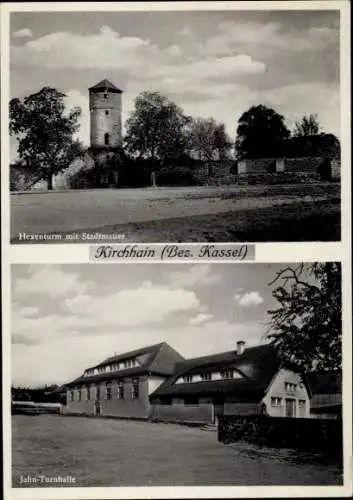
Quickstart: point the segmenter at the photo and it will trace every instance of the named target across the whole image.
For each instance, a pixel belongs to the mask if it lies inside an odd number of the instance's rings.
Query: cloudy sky
[[[266,331],[268,318],[267,311],[278,304],[272,297],[273,286],[267,286],[279,269],[283,268],[286,264],[218,264],[214,265],[160,264],[123,264],[101,265],[97,264],[55,265],[26,265],[18,264],[12,266],[12,375],[14,384],[34,385],[48,383],[63,383],[80,375],[83,370],[111,355],[165,340],[185,357],[199,356],[235,348],[236,340],[245,340],[249,346],[261,342]]]
[[[87,145],[89,140],[88,88],[106,77],[123,90],[123,120],[132,112],[134,98],[143,90],[159,91],[174,101],[192,116],[212,117],[225,123],[230,136],[234,139],[238,117],[252,105],[263,104],[272,107],[285,116],[289,129],[304,113],[317,113],[323,129],[339,136],[339,13],[334,11],[259,11],[247,12],[230,10],[223,12],[212,11],[178,12],[95,12],[59,13],[31,12],[11,14],[11,97],[22,97],[38,91],[44,86],[53,86],[66,93],[68,106],[79,105],[83,109],[80,137]],[[13,157],[16,148],[13,141],[11,149]]]

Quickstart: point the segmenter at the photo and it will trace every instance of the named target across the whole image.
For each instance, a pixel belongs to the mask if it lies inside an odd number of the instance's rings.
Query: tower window
[[[110,138],[108,133],[105,133],[104,138],[104,143],[105,145],[109,145],[110,142]]]
[[[109,115],[109,111],[107,109],[105,112],[105,115]]]

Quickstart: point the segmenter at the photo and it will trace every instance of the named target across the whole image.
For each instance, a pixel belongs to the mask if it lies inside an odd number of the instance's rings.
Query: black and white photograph
[[[266,264],[111,264],[11,265],[12,301],[11,396],[12,406],[12,488],[155,486],[337,486],[343,484],[342,389],[341,264],[336,262]]]
[[[9,172],[11,220],[10,240],[12,244],[31,243],[160,242],[274,242],[341,241],[341,162],[340,11],[338,6],[323,10],[229,10],[202,9],[195,4],[188,10],[165,9],[159,10],[137,9],[114,11],[39,11],[11,12],[9,23]]]
[[[1,74],[2,370],[4,500],[88,500],[99,499],[351,497],[352,493],[352,297],[351,238],[350,3],[346,0],[215,2],[4,2],[0,7]]]

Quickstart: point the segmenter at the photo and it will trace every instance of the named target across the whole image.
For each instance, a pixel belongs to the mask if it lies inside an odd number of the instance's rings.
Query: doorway
[[[99,401],[96,401],[95,404],[95,414],[96,416],[100,416],[101,414],[101,405]]]
[[[212,408],[212,423],[217,426],[218,426],[219,418],[221,416],[224,414],[224,402],[220,401],[213,401]]]
[[[297,400],[288,398],[284,400],[286,404],[285,407],[285,416],[291,418],[297,417],[296,416],[296,401]]]

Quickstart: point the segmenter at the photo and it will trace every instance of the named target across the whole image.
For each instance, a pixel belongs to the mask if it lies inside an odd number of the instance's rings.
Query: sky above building
[[[143,91],[159,91],[183,108],[191,116],[212,117],[224,123],[231,138],[235,138],[238,118],[251,106],[261,104],[271,107],[283,115],[287,126],[292,129],[295,122],[305,114],[316,113],[324,131],[340,135],[339,68],[339,12],[333,11],[226,11],[143,12],[36,12],[12,13],[10,18],[11,50],[10,97],[23,97],[38,91],[44,86],[54,87],[66,93],[68,107],[80,106],[83,112],[79,137],[85,144],[89,144],[88,88],[106,77],[123,90],[123,124],[133,109],[136,96]],[[11,156],[15,156],[16,146],[12,137]]]
[[[54,383],[64,383],[80,375],[84,369],[95,364],[112,355],[159,342],[166,341],[185,357],[194,357],[235,349],[237,340],[244,340],[249,347],[265,341],[269,318],[267,310],[277,308],[278,303],[272,296],[273,285],[268,285],[279,270],[287,264],[193,264],[125,264],[27,265],[17,264],[12,266],[12,312],[11,317],[12,339],[12,384],[31,386]]]

